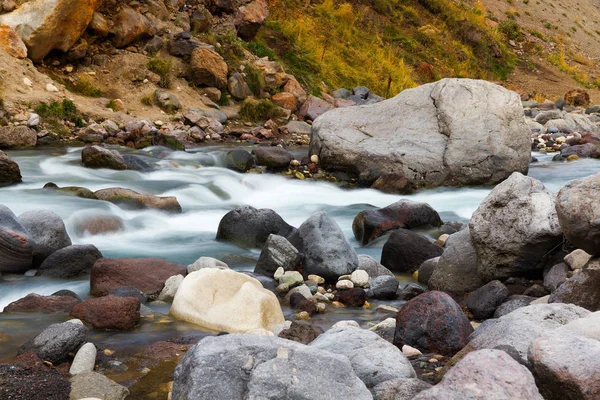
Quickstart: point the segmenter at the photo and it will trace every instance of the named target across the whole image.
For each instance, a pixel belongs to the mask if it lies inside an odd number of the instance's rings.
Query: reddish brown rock
[[[86,232],[92,235],[97,235],[109,233],[119,232],[124,230],[124,224],[122,219],[116,216],[110,216],[97,216],[88,218],[77,223],[75,228],[78,234],[82,234]]]
[[[467,344],[469,335],[474,331],[468,319],[459,306],[447,293],[432,291],[420,295],[412,299],[401,308],[397,315],[396,324],[396,329],[393,343],[401,349],[404,344],[417,348],[422,351],[452,356]]]
[[[228,72],[228,67],[224,60],[219,54],[207,47],[198,47],[193,50],[190,59],[190,77],[193,83],[200,86],[212,86],[221,89],[226,88],[228,82],[227,78]]]
[[[364,289],[360,288],[353,288],[341,291],[340,291],[338,300],[342,303],[348,306],[355,307],[362,307],[366,300],[366,293]]]
[[[0,25],[0,51],[3,51],[12,56],[16,58],[27,58],[27,49],[25,45],[21,39],[15,31],[11,27],[4,25]]]
[[[90,281],[91,289],[91,294],[95,296],[103,296],[107,295],[109,291],[124,286],[131,286],[136,288],[147,295],[152,296],[158,295],[163,288],[166,280],[170,277],[176,275],[186,275],[186,268],[180,265],[174,264],[161,259],[155,258],[126,259],[128,258],[116,259],[102,258],[97,261],[92,268]]]
[[[248,4],[239,8],[235,16],[235,25],[237,29],[238,36],[244,40],[249,41],[255,37],[259,29],[270,14],[268,5],[265,0],[256,0]]]
[[[80,302],[78,299],[70,296],[44,296],[32,293],[25,297],[11,303],[4,308],[4,312],[17,313],[23,312],[26,313],[42,313],[46,314],[55,313],[70,313],[74,306]]]
[[[91,299],[76,305],[72,310],[71,315],[90,325],[95,329],[102,330],[115,330],[128,331],[133,329],[138,325],[140,317],[140,303],[139,299],[132,297],[120,297],[112,295]]]
[[[321,99],[314,96],[309,96],[300,109],[298,115],[303,118],[311,120],[315,120],[319,116],[330,110],[334,109],[333,105]]]
[[[306,101],[307,93],[298,82],[298,81],[294,79],[290,79],[283,87],[282,92],[291,93],[296,99],[298,104],[302,104]]]
[[[119,48],[124,47],[133,42],[153,34],[153,28],[148,18],[129,7],[124,7],[114,19],[114,24],[110,32],[114,35],[112,40],[114,45]]]
[[[564,95],[564,99],[567,104],[575,106],[587,107],[590,103],[590,98],[589,94],[585,91],[580,89],[575,89],[568,92]]]
[[[352,227],[356,239],[363,244],[366,244],[381,236],[386,232],[390,230],[402,228],[411,229],[425,227],[432,227],[441,226],[443,222],[436,211],[429,204],[423,203],[419,203],[408,200],[401,200],[384,208],[373,210],[366,210],[359,213],[353,221]]]
[[[14,364],[0,364],[0,399],[16,399],[39,400],[68,400],[71,386],[68,374],[46,366],[31,368],[26,366]]]
[[[296,100],[295,96],[291,93],[285,92],[281,92],[272,96],[272,100],[279,106],[286,109],[293,111],[297,108]]]

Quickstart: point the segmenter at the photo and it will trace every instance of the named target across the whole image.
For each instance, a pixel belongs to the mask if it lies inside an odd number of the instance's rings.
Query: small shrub
[[[80,94],[84,96],[93,97],[98,97],[102,94],[100,88],[96,87],[91,77],[87,75],[81,75],[73,87],[73,91]]]
[[[250,42],[243,45],[249,51],[255,55],[260,58],[267,57],[271,60],[276,59],[276,55],[274,51],[269,48],[262,43],[258,42]]]
[[[517,22],[512,20],[508,20],[506,21],[502,21],[498,26],[498,31],[502,33],[510,40],[520,40],[524,37]]]
[[[52,129],[58,133],[65,134],[69,133],[68,129],[63,124],[64,121],[68,121],[74,124],[78,127],[86,126],[83,118],[72,101],[65,99],[61,102],[53,101],[49,104],[41,102],[35,109],[35,112],[41,116],[43,121]]]
[[[153,101],[153,94],[147,94],[141,98],[141,103],[146,106],[153,106],[154,102]]]
[[[265,121],[271,119],[277,118],[283,115],[282,111],[275,105],[271,101],[267,100],[254,101],[250,100],[244,102],[240,110],[240,116],[245,119],[252,121]]]
[[[245,70],[245,80],[248,86],[254,95],[259,96],[262,91],[266,89],[266,85],[262,71],[257,67],[252,64],[247,64]]]
[[[155,73],[160,76],[159,86],[165,88],[169,88],[171,84],[171,64],[169,60],[158,58],[152,58],[147,62],[147,67],[150,71]]]

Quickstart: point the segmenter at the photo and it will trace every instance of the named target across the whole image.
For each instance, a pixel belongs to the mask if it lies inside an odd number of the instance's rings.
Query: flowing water
[[[136,154],[155,166],[155,170],[149,172],[97,170],[83,168],[80,163],[81,148],[24,150],[7,152],[20,165],[23,177],[23,184],[0,189],[0,203],[8,206],[17,215],[33,209],[49,209],[62,216],[74,244],[92,243],[107,257],[159,257],[185,266],[201,256],[215,257],[224,261],[237,270],[252,270],[259,255],[259,250],[249,250],[214,241],[220,219],[229,211],[241,205],[273,209],[292,225],[298,226],[314,211],[326,211],[335,219],[359,254],[368,254],[379,260],[384,239],[362,248],[352,235],[351,223],[357,213],[365,209],[385,206],[403,198],[428,203],[439,212],[443,220],[467,220],[492,188],[441,188],[423,191],[407,196],[390,195],[369,189],[344,190],[332,183],[292,180],[283,176],[268,174],[240,174],[222,167],[224,155],[229,148],[222,146],[200,148],[190,152],[173,151],[158,147],[141,150],[119,149],[122,153]],[[125,210],[111,203],[80,198],[42,189],[49,181],[61,186],[81,186],[94,190],[111,187],[125,187],[144,193],[177,197],[183,209],[183,214],[175,215],[149,210]],[[70,289],[86,299],[89,289],[89,277],[64,281],[49,278],[8,275],[0,285],[0,308],[32,292],[47,295],[61,289]],[[65,316],[0,315],[0,361],[11,359],[19,346],[50,323],[64,320]],[[177,335],[205,335],[198,328],[167,320],[165,324],[142,323],[139,329],[131,333],[93,333],[92,340],[107,346],[132,346]],[[535,154],[540,161],[531,165],[529,175],[540,180],[551,190],[557,190],[569,180],[600,172],[600,161],[584,159],[569,163],[551,161],[552,155]],[[382,320],[387,316],[373,310],[339,309],[315,317],[314,322],[326,327],[338,320],[352,318],[364,323]],[[125,229],[117,233],[94,235],[76,229],[80,222],[92,216],[116,216],[123,220]],[[306,148],[295,150],[297,158],[306,155]],[[161,307],[156,312],[167,314],[169,309]],[[9,336],[3,341],[2,330]]]

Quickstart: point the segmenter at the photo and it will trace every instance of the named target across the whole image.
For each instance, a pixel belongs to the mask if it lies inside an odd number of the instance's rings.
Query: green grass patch
[[[47,103],[41,103],[34,109],[37,114],[39,114],[43,122],[49,126],[55,133],[62,134],[68,134],[69,130],[65,127],[64,122],[68,121],[74,124],[78,127],[84,127],[85,123],[81,114],[77,109],[74,103],[68,99],[64,99],[61,103],[54,101]]]
[[[72,91],[73,91],[84,96],[91,97],[98,97],[102,95],[101,91],[94,83],[93,78],[87,75],[81,75],[78,79],[76,83],[72,87]]]
[[[170,88],[171,84],[171,61],[164,59],[155,57],[150,59],[147,64],[147,68],[152,72],[160,76],[160,80],[158,85],[163,88]]]
[[[254,100],[246,100],[243,104],[240,110],[240,116],[245,119],[253,121],[264,121],[281,117],[284,113],[278,107],[268,100],[252,101]]]

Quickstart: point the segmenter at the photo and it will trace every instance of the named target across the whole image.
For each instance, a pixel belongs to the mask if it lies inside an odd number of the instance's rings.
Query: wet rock
[[[287,168],[294,157],[286,150],[284,148],[276,146],[260,146],[253,149],[252,153],[256,157],[258,165],[265,166],[268,168],[276,169]]]
[[[341,290],[339,293],[338,300],[342,303],[347,306],[354,307],[362,307],[366,300],[366,293],[364,289],[360,288],[349,288],[351,289]]]
[[[419,266],[418,273],[418,282],[425,285],[428,285],[431,278],[434,272],[438,265],[440,257],[436,257],[425,261]],[[436,290],[440,290],[439,288]]]
[[[356,376],[348,359],[343,356],[334,354],[280,338],[255,335],[233,335],[204,338],[198,345],[188,352],[175,371],[173,390],[173,398],[188,398],[192,395],[197,398],[216,399],[230,398],[234,399],[262,397],[267,393],[274,398],[344,398],[361,400],[373,398],[362,381]],[[227,386],[221,383],[228,382]]]
[[[22,178],[18,164],[9,158],[4,152],[0,151],[0,187],[8,186],[22,181]]]
[[[168,302],[172,302],[177,291],[180,285],[184,278],[183,275],[177,275],[171,277],[166,280],[165,285],[157,299],[159,301]]]
[[[239,172],[245,172],[254,167],[255,163],[254,157],[250,153],[245,150],[241,149],[236,149],[229,151],[226,155],[225,160],[225,164],[227,168],[235,170]]]
[[[314,120],[321,115],[329,111],[334,109],[333,105],[317,97],[310,95],[300,108],[298,114],[302,118],[310,120]],[[311,152],[312,155],[316,153]]]
[[[431,388],[433,385],[416,378],[397,378],[384,381],[373,388],[375,400],[411,400],[421,391]]]
[[[229,266],[225,263],[217,259],[210,257],[201,257],[193,263],[187,266],[187,272],[189,273],[200,270],[206,268],[229,269]]]
[[[391,234],[389,238],[383,247],[381,259],[381,264],[392,271],[399,272],[415,272],[423,262],[429,259],[437,257],[443,253],[443,249],[429,241],[428,239],[421,235],[405,229],[399,229]]]
[[[597,202],[600,197],[600,173],[584,178],[571,181],[561,188],[556,199],[556,209],[561,228],[566,238],[577,247],[592,255],[600,255],[600,228]]]
[[[515,310],[519,308],[527,306],[532,302],[537,299],[531,296],[517,295],[511,295],[506,301],[496,308],[494,314],[494,318],[499,318],[510,313]]]
[[[76,375],[82,373],[88,372],[92,372],[95,366],[95,363],[97,352],[96,348],[93,343],[85,343],[77,352],[70,367],[69,372],[72,375]]]
[[[129,390],[123,386],[118,384],[101,374],[96,372],[85,372],[76,375],[71,378],[71,389],[70,398],[73,399],[97,398],[101,399],[120,400],[124,400],[129,394]]]
[[[470,349],[499,349],[505,351],[522,364],[528,366],[527,351],[532,341],[543,332],[550,331],[581,317],[588,315],[589,311],[577,306],[566,304],[535,304],[519,308],[512,312],[497,319],[487,321],[479,327],[471,337],[468,345]]]
[[[600,307],[600,259],[594,259],[587,264],[587,266],[569,278],[555,290],[553,291],[548,300],[549,303],[564,303],[573,304],[582,307],[591,311],[597,311]]]
[[[413,282],[409,282],[401,289],[397,293],[399,299],[407,301],[412,299],[418,296],[426,291],[423,287]]]
[[[473,315],[475,319],[483,320],[492,317],[497,307],[505,301],[509,296],[509,292],[507,287],[499,281],[495,280],[490,282],[471,293],[467,299],[467,306]]]
[[[243,247],[263,247],[269,235],[274,234],[281,236],[286,237],[295,229],[288,224],[275,212],[269,209],[259,209],[249,206],[243,206],[227,213],[220,221],[216,237],[216,239],[221,241],[230,242]]]
[[[396,330],[393,343],[400,348],[405,344],[416,348],[420,350],[445,355],[452,355],[460,350],[466,345],[469,336],[474,330],[458,304],[448,295],[442,292],[432,291],[418,296],[403,305],[398,313],[396,321]]]
[[[128,168],[123,158],[118,151],[106,149],[95,145],[85,147],[82,151],[82,162],[85,167],[90,168],[105,168],[119,170],[124,170]]]
[[[135,287],[129,286],[122,286],[115,289],[110,290],[107,294],[112,295],[119,297],[130,297],[137,298],[141,304],[145,304],[148,300],[148,296]],[[176,276],[178,275],[173,275]]]
[[[358,254],[358,265],[357,270],[362,270],[366,272],[372,279],[376,278],[380,276],[388,276],[395,277],[394,273],[382,265],[376,260],[370,256],[362,254]]]
[[[444,252],[440,257],[436,267],[428,283],[431,289],[447,292],[459,296],[481,287],[484,283],[478,272],[478,259],[475,247],[473,246],[469,227],[449,236],[446,242]]]
[[[384,174],[395,174],[406,179],[404,190],[423,186],[430,187],[442,185],[476,185],[497,183],[508,177],[513,171],[527,172],[530,158],[530,132],[523,118],[523,109],[518,95],[501,87],[485,81],[465,79],[445,79],[404,91],[393,98],[368,107],[350,107],[333,110],[314,122],[309,153],[318,155],[324,169],[350,171],[357,175],[370,168],[377,168]],[[460,110],[471,110],[467,114]]]
[[[35,293],[31,293],[26,296],[9,304],[4,308],[3,312],[8,313],[41,313],[45,314],[58,313],[70,313],[72,309],[81,300],[67,296],[42,296]]]
[[[0,149],[5,149],[23,147],[31,147],[36,145],[37,140],[37,136],[35,131],[25,126],[20,125],[16,126],[8,126],[0,127]]]
[[[118,14],[113,19],[113,25],[110,31],[112,35],[112,41],[115,47],[122,48],[132,43],[145,37],[151,36],[154,32],[154,29],[149,19],[132,8],[126,6],[122,8]]]
[[[153,169],[152,166],[145,161],[141,158],[137,156],[127,154],[129,155],[123,155],[123,158],[127,166],[127,169],[131,170],[140,171],[149,171]]]
[[[140,302],[137,298],[129,297],[120,297],[112,295],[109,295],[98,298],[90,299],[76,305],[70,314],[90,325],[95,329],[100,330],[109,330],[128,331],[132,330],[139,324],[140,314]]]
[[[374,210],[369,210],[361,211],[353,220],[352,227],[355,238],[364,245],[383,235],[387,231],[400,228],[409,229],[432,227],[442,226],[442,221],[438,214],[429,204],[423,203],[419,203],[408,200],[401,200],[386,207]]]
[[[192,323],[213,331],[242,332],[259,328],[268,329],[285,321],[277,297],[271,292],[263,288],[260,282],[246,275],[230,270],[223,270],[210,268],[190,273],[179,286],[171,307],[170,313],[174,318]]]
[[[108,188],[99,190],[93,193],[97,199],[109,202],[132,209],[154,209],[174,213],[181,213],[182,209],[176,197],[172,196],[166,196],[162,197],[145,194],[141,194],[130,189],[120,188]]]
[[[234,23],[237,31],[237,35],[242,39],[246,41],[252,40],[256,35],[259,29],[270,14],[268,5],[265,0],[255,0],[239,8],[235,15],[235,21]]]
[[[40,359],[49,361],[56,365],[68,359],[69,353],[75,351],[85,342],[86,336],[86,330],[82,324],[70,322],[64,322],[50,325],[39,334],[25,343],[18,351],[18,354],[23,354],[29,351],[33,351]]]
[[[0,398],[9,399],[48,400],[48,399],[59,400],[69,400],[70,383],[67,374],[52,368],[42,367],[31,367],[14,364],[0,364]]]
[[[23,273],[32,267],[34,242],[30,238],[28,233],[22,225],[18,222],[17,218],[8,207],[0,204],[0,272]]]
[[[102,258],[97,261],[92,268],[90,282],[90,293],[94,296],[106,296],[110,290],[118,288],[122,286],[132,286],[149,296],[154,296],[158,295],[164,286],[164,282],[170,277],[179,274],[186,275],[186,271],[185,267],[156,258],[149,258],[129,259],[125,258],[117,259]]]
[[[63,220],[54,212],[47,210],[36,210],[22,213],[18,218],[19,223],[25,228],[33,242],[33,256],[34,266],[38,266],[50,255],[59,250],[71,245],[71,240],[66,230]]]
[[[254,272],[272,277],[278,268],[282,268],[286,271],[291,271],[295,269],[300,262],[300,255],[294,246],[286,239],[281,236],[272,234],[268,236],[257,263]]]
[[[371,331],[349,326],[329,330],[310,343],[310,347],[312,347],[348,357],[356,374],[369,388],[391,379],[398,378],[415,378],[416,374],[411,364],[398,348]]]
[[[198,47],[193,50],[190,59],[190,78],[193,83],[200,86],[204,86],[215,87],[219,89],[226,88],[227,84],[228,67],[222,57],[216,52],[205,47]]]
[[[552,292],[555,290],[566,281],[568,277],[569,268],[564,262],[559,264],[555,265],[545,274],[543,284],[544,288],[550,292]]]
[[[289,328],[283,330],[279,333],[278,337],[289,340],[304,344],[308,344],[316,339],[319,335],[323,333],[322,329],[318,327],[314,327],[305,321],[291,321],[291,324]]]
[[[0,25],[7,25],[13,28],[19,35],[28,48],[28,57],[35,62],[41,61],[51,50],[56,49],[66,53],[78,40],[92,19],[94,11],[100,6],[101,2],[97,0],[62,0],[54,2],[48,2],[40,0],[25,3],[13,12],[0,16]]]
[[[544,333],[537,337],[531,344],[528,351],[528,360],[541,392],[545,399],[553,400],[566,399],[576,399],[589,400],[596,399],[600,390],[600,341],[577,335],[562,329],[558,329],[553,331]]]
[[[296,247],[300,253],[304,254],[303,266],[305,274],[313,274],[321,276],[327,281],[337,281],[338,277],[352,273],[358,266],[358,258],[354,249],[347,241],[342,231],[335,221],[324,212],[315,212],[297,230],[288,236],[290,243]]]
[[[418,394],[413,400],[440,400],[464,398],[513,399],[544,400],[539,392],[532,374],[524,366],[520,365],[502,350],[480,350],[467,355],[460,361],[447,373],[439,384]]]
[[[541,268],[540,261],[546,254],[562,241],[562,234],[555,208],[554,196],[544,186],[541,182],[518,173],[513,173],[509,178],[495,187],[474,213],[469,224],[472,241],[478,255],[478,273],[486,280],[506,278]]]

